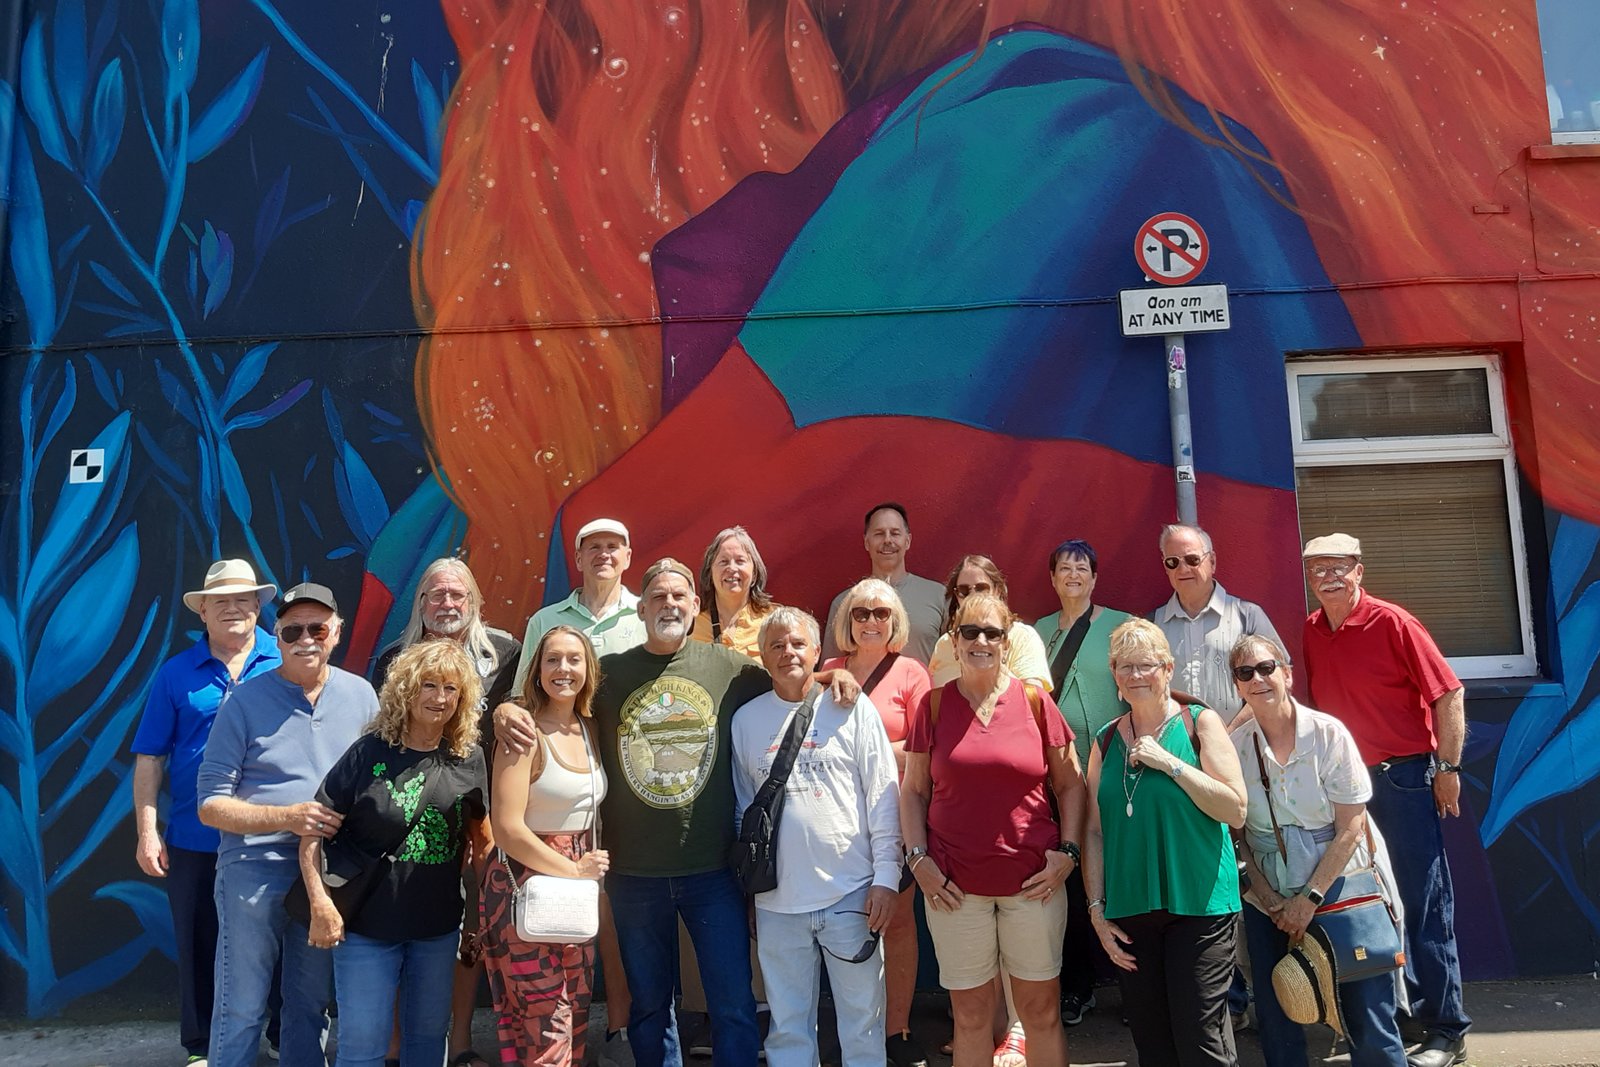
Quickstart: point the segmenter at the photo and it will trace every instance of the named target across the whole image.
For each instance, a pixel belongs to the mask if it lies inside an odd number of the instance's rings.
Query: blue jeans
[[[459,930],[438,937],[400,942],[378,940],[351,933],[332,953],[339,1018],[336,1067],[381,1067],[388,1051],[398,992],[402,1038],[401,1067],[438,1067],[446,1057],[455,961],[460,939]]]
[[[606,883],[623,963],[633,1000],[627,1035],[638,1067],[681,1067],[682,1061],[672,1004],[677,971],[677,917],[681,915],[694,947],[711,1017],[714,1067],[749,1067],[757,1062],[759,1039],[749,957],[749,937],[745,896],[729,870],[720,869],[681,877],[645,877],[609,874]]]
[[[1266,1067],[1308,1067],[1307,1044],[1303,1027],[1285,1016],[1277,1000],[1271,978],[1274,967],[1288,950],[1288,936],[1278,929],[1265,914],[1247,904],[1244,908],[1244,922],[1254,984],[1256,1015]],[[1390,973],[1338,986],[1339,1007],[1349,1041],[1352,1067],[1406,1067],[1406,1054],[1396,1020],[1395,980]]]
[[[282,899],[298,876],[298,864],[292,860],[239,859],[218,866],[214,889],[219,928],[217,944],[209,1062],[215,1067],[252,1067],[257,1062],[262,1025],[267,1014],[274,969],[282,954],[280,1047],[282,1062],[300,1067],[326,1067],[325,1047],[328,1027],[328,1008],[333,998],[331,953],[308,946],[308,928],[288,919]]]
[[[1411,1016],[1433,1032],[1452,1040],[1462,1038],[1472,1022],[1464,1009],[1462,980],[1454,927],[1454,899],[1452,882],[1444,851],[1441,822],[1433,803],[1431,761],[1425,759],[1370,768],[1374,790],[1367,810],[1385,837],[1405,916],[1406,977]]]
[[[843,1067],[882,1067],[885,1059],[885,995],[882,945],[865,962],[849,963],[871,938],[866,917],[868,886],[862,886],[827,908],[811,912],[781,913],[756,908],[757,947],[772,1021],[765,1043],[768,1067],[814,1067],[819,1061],[817,1022],[821,964],[826,963],[837,1015]]]

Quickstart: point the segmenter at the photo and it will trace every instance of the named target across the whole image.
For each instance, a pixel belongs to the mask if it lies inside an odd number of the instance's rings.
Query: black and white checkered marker
[[[74,449],[71,453],[69,468],[69,484],[91,484],[103,482],[105,470],[105,457],[103,449]]]

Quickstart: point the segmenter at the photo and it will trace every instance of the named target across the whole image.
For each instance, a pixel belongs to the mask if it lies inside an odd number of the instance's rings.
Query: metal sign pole
[[[1166,355],[1170,423],[1176,491],[1178,522],[1187,525],[1198,525],[1192,436],[1186,367],[1185,335],[1180,334],[1164,334],[1164,347]]]

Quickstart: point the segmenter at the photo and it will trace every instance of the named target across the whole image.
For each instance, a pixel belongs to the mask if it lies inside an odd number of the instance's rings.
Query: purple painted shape
[[[852,110],[831,128],[790,174],[759,172],[746,177],[711,207],[665,236],[652,250],[652,266],[663,323],[663,415],[705,378],[736,338],[748,314],[801,229],[829,196],[844,169],[859,156],[877,129],[923,78],[919,72],[863,106]]]

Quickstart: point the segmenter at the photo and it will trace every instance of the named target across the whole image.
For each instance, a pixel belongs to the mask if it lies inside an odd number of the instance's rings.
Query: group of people
[[[282,594],[271,634],[257,620],[276,593],[239,560],[218,561],[185,603],[205,621],[206,636],[160,671],[134,744],[139,865],[167,881],[178,935],[182,1039],[191,1064],[252,1065],[269,1019],[282,1018],[273,1046],[291,1067],[325,1064],[330,1005],[338,1005],[338,1065],[480,1065],[469,1025],[482,971],[494,1000],[502,1064],[582,1064],[597,959],[611,1020],[642,1067],[675,1066],[704,1043],[718,1066],[816,1067],[822,967],[828,969],[844,1067],[927,1063],[909,1017],[918,964],[915,900],[920,895],[952,1013],[955,1067],[1065,1067],[1066,1029],[1095,1007],[1097,969],[1114,969],[1142,1065],[1236,1063],[1232,1022],[1249,985],[1269,1065],[1306,1064],[1300,1005],[1279,1004],[1272,973],[1342,875],[1374,866],[1404,930],[1406,969],[1342,984],[1316,1015],[1348,1037],[1353,1063],[1440,1067],[1463,1061],[1466,1028],[1440,819],[1457,813],[1465,727],[1462,685],[1416,618],[1362,590],[1361,544],[1341,533],[1305,545],[1305,575],[1321,607],[1303,622],[1301,692],[1324,711],[1295,699],[1289,654],[1262,608],[1223,590],[1210,537],[1196,526],[1166,526],[1158,543],[1174,596],[1144,619],[1095,602],[1099,557],[1087,541],[1065,540],[1049,554],[1047,574],[1061,608],[1030,626],[1011,609],[1006,578],[987,556],[963,556],[940,584],[907,571],[911,532],[904,507],[886,502],[866,512],[864,541],[872,573],[836,596],[824,621],[773,599],[755,540],[737,525],[714,536],[698,571],[671,557],[652,562],[630,592],[631,533],[613,518],[591,520],[573,539],[580,587],[532,616],[522,641],[486,625],[481,592],[463,561],[438,559],[422,574],[404,635],[378,659],[373,685],[330,664],[343,627],[331,589],[305,582]],[[517,901],[531,875],[601,882],[597,937],[571,945],[521,936]],[[728,862],[739,823],[781,760],[776,887],[748,898]],[[678,1014],[707,1013],[709,1040],[680,1036]],[[164,841],[156,812],[164,764],[171,798]]]

